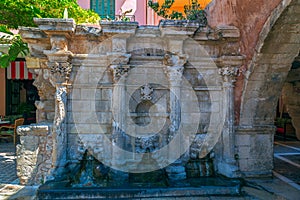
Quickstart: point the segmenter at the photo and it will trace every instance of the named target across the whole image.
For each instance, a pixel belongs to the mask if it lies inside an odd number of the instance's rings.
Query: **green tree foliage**
[[[24,43],[19,35],[15,35],[8,30],[11,28],[16,29],[20,26],[24,26],[31,27],[36,26],[33,21],[33,18],[63,18],[63,14],[65,9],[67,8],[69,18],[73,18],[77,23],[97,23],[100,19],[99,15],[91,10],[87,10],[83,9],[78,5],[76,0],[0,0],[0,32],[2,32],[0,39],[0,44],[9,44],[8,53],[0,52],[0,67],[7,67],[11,61],[14,61],[20,53],[26,55],[29,51],[26,43]]]
[[[21,36],[18,34],[14,34],[8,30],[7,26],[1,25],[0,26],[0,32],[2,32],[2,36],[0,36],[0,44],[6,44],[10,45],[7,53],[1,52],[0,53],[0,68],[3,68],[8,67],[10,62],[15,60],[18,56],[19,54],[26,55],[30,52],[29,51],[27,44],[23,42]]]
[[[153,2],[153,0],[149,0],[148,2],[148,6],[154,10],[158,15],[166,19],[177,19],[182,20],[184,19],[196,21],[200,22],[202,24],[207,25],[206,13],[205,12],[201,7],[197,0],[192,0],[191,4],[189,5],[185,5],[184,8],[184,13],[179,12],[173,10],[171,13],[170,9],[174,3],[176,1],[174,0],[165,0],[161,5],[157,2]]]
[[[4,24],[9,28],[13,28],[17,29],[19,25],[20,26],[35,26],[32,18],[62,18],[65,7],[68,9],[68,17],[74,19],[78,23],[98,23],[100,18],[98,14],[90,10],[83,9],[78,5],[76,0],[0,0],[0,24]]]

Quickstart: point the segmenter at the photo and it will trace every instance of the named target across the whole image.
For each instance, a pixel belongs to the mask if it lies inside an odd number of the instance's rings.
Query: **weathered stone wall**
[[[173,136],[172,130],[177,127],[185,127],[182,132],[199,134],[191,147],[182,159],[168,167],[169,178],[185,178],[184,162],[191,158],[195,159],[203,157],[213,149],[215,153],[215,168],[217,172],[229,176],[238,176],[238,170],[235,155],[233,125],[233,86],[237,69],[242,64],[243,56],[239,55],[238,41],[239,37],[239,30],[231,26],[224,26],[211,30],[204,27],[199,29],[199,24],[171,21],[166,21],[158,27],[137,27],[137,23],[107,22],[102,24],[100,29],[80,25],[76,26],[72,20],[54,19],[36,19],[39,28],[22,28],[21,33],[24,39],[28,42],[32,53],[28,58],[31,62],[30,69],[39,75],[35,83],[42,98],[38,105],[38,122],[53,120],[52,137],[52,151],[40,151],[38,155],[51,154],[51,167],[47,164],[47,181],[53,177],[61,178],[83,159],[83,155],[87,150],[100,161],[110,160],[118,167],[126,166],[133,170],[135,165],[129,165],[133,162],[139,162],[138,157],[134,160],[112,149],[112,145],[105,144],[105,137],[109,138],[110,142],[114,142],[135,152],[153,151],[159,147],[163,147]],[[123,112],[126,107],[143,103],[143,98],[153,101],[170,89],[176,96],[170,94],[163,98],[160,106],[170,109],[169,114],[165,116],[158,115],[153,117],[154,121],[158,122],[167,117],[170,128],[165,129],[166,133],[159,133],[158,138],[145,141],[123,136],[116,124],[129,117]],[[138,92],[142,88],[137,88],[130,98],[123,90],[130,90],[134,83],[143,88],[143,93]],[[139,117],[137,123],[144,123],[147,118],[140,118],[134,107],[130,115]],[[195,106],[189,105],[190,96],[190,89],[196,95]],[[180,100],[182,108],[181,115],[175,102]],[[162,165],[165,161],[159,156],[153,158]],[[200,112],[200,123],[192,119]],[[36,172],[40,177],[46,173],[38,169]],[[191,86],[184,86],[182,81],[186,81]],[[160,107],[152,107],[159,113]],[[133,104],[127,104],[131,97]],[[212,137],[206,137],[211,132]],[[32,153],[32,160],[36,159]],[[20,176],[27,176],[24,172]],[[218,133],[223,135],[218,138]],[[25,153],[20,150],[20,155]],[[186,138],[186,142],[192,139]]]
[[[17,156],[17,174],[20,180],[20,184],[35,185],[44,183],[47,179],[47,177],[51,176],[52,160],[53,143],[52,142],[52,129],[51,131],[52,124],[39,124],[41,125],[19,126],[17,131],[20,136],[20,144],[18,144],[16,152]]]
[[[294,128],[295,128],[297,138],[300,139],[300,110],[300,88],[299,90],[300,84],[300,77],[299,60],[299,56],[298,56],[293,63],[294,65],[290,71],[284,84],[282,91],[282,99],[287,111],[292,119],[292,123]]]
[[[33,163],[42,161],[36,161],[36,154],[51,156],[51,166],[43,164],[43,171],[37,169],[35,177],[62,177],[66,172],[65,165],[74,167],[82,158],[87,149],[99,160],[113,157],[117,160],[123,156],[103,143],[105,135],[120,145],[126,144],[138,151],[152,150],[158,147],[157,140],[152,138],[148,145],[145,141],[133,142],[131,138],[117,137],[121,132],[113,122],[122,120],[126,116],[113,114],[122,112],[126,98],[114,98],[114,95],[124,97],[123,88],[130,88],[126,82],[139,69],[143,71],[138,77],[144,77],[145,83],[140,85],[149,93],[134,93],[135,99],[144,98],[157,98],[158,92],[166,90],[151,84],[145,80],[167,80],[166,85],[173,88],[175,94],[187,94],[185,90],[176,86],[183,80],[188,80],[197,96],[201,116],[196,138],[198,142],[192,144],[186,156],[191,158],[200,157],[203,152],[210,151],[209,145],[201,145],[209,123],[219,126],[220,118],[225,117],[221,135],[213,149],[215,153],[214,163],[216,171],[229,177],[267,175],[271,175],[273,164],[273,135],[275,131],[273,123],[277,101],[284,82],[295,56],[299,54],[300,45],[299,36],[299,0],[275,1],[228,1],[213,1],[208,10],[208,21],[211,28],[203,27],[193,23],[166,21],[158,27],[138,27],[137,23],[103,22],[99,28],[77,25],[70,19],[37,19],[38,28],[21,28],[21,35],[28,44],[32,55],[26,59],[31,71],[39,75],[35,82],[42,100],[36,103],[38,110],[38,122],[54,122],[51,131],[52,151],[35,151],[43,142],[38,145],[27,146],[21,145],[19,155],[29,154]],[[185,159],[183,158],[168,168],[169,177],[185,177],[182,166]],[[164,102],[170,110],[168,120],[171,125],[178,125],[178,115],[176,104],[168,104]],[[30,178],[30,172],[34,170],[31,166],[29,170],[20,170],[19,175],[25,183],[38,183],[40,178]],[[23,140],[32,136],[37,140],[35,131],[25,133]],[[199,55],[197,48],[198,44],[208,53]],[[172,103],[177,98],[171,95],[166,99]],[[112,98],[117,105],[122,105],[119,110],[115,110]],[[161,134],[159,141],[167,141],[167,137]],[[143,102],[137,99],[133,105],[138,105]],[[211,67],[210,61],[214,62],[218,68]],[[299,119],[297,114],[292,114],[295,120]],[[141,110],[145,109],[148,105],[142,105]],[[184,102],[187,95],[183,95],[182,100]],[[33,150],[27,154],[25,149]],[[116,165],[130,164],[121,162]],[[291,99],[291,105],[297,102]],[[294,111],[299,108],[292,105]],[[170,129],[167,136],[172,136]],[[118,83],[125,80],[124,85]],[[176,69],[174,74],[170,69]],[[243,63],[243,55],[246,59]],[[95,115],[90,111],[95,111]]]
[[[271,174],[272,164],[270,160],[273,155],[273,148],[272,139],[275,129],[273,128],[277,103],[285,80],[295,58],[299,53],[300,46],[299,41],[299,22],[299,0],[277,1],[251,1],[247,0],[233,1],[214,1],[208,9],[209,16],[208,17],[209,24],[212,26],[222,23],[236,25],[241,31],[241,41],[240,39],[241,52],[245,57],[245,62],[243,67],[239,69],[240,74],[237,79],[235,91],[235,115],[236,131],[237,137],[242,134],[242,138],[253,138],[260,137],[261,141],[267,148],[257,148],[252,144],[247,141],[244,145],[236,144],[239,158],[239,165],[245,175],[250,175],[256,170],[255,174],[266,172],[265,169],[270,169],[267,174]]]
[[[206,9],[208,14],[208,22],[210,26],[214,27],[223,24],[232,25],[237,27],[240,31],[241,37],[239,42],[240,44],[240,50],[241,54],[245,55],[245,61],[243,65],[239,70],[240,74],[237,79],[235,91],[235,114],[236,122],[238,123],[240,116],[239,117],[240,111],[241,101],[244,84],[244,74],[247,70],[254,55],[257,50],[257,47],[261,45],[264,41],[264,40],[273,24],[282,12],[275,7],[280,7],[280,4],[287,4],[290,2],[284,2],[281,0],[268,1],[252,0],[213,0]],[[263,30],[267,28],[269,30]]]

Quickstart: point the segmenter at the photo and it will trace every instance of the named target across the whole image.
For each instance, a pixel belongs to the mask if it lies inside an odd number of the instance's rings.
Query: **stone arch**
[[[274,119],[278,97],[279,97],[285,80],[295,58],[299,54],[300,44],[300,20],[299,16],[300,8],[300,0],[291,0],[289,1],[282,1],[273,11],[266,22],[259,36],[258,42],[256,46],[256,51],[251,61],[245,74],[244,86],[241,101],[239,126],[252,126],[271,125],[274,123]]]

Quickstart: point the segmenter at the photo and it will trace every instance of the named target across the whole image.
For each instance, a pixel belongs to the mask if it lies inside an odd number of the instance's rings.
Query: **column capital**
[[[70,74],[72,70],[72,65],[68,62],[62,62],[64,63],[58,62],[47,62],[47,65],[50,70],[51,74],[51,78],[52,84],[67,84],[67,83],[69,80]]]
[[[130,67],[129,65],[125,65],[120,64],[116,65],[110,65],[110,68],[113,73],[113,77],[114,83],[117,83],[120,79],[122,76],[126,76],[128,74]]]
[[[165,66],[166,66],[164,70],[167,75],[169,78],[170,84],[176,84],[180,85],[184,69],[184,65],[187,61],[187,58],[188,56],[184,54],[176,55],[178,54],[165,54],[163,62]]]
[[[225,86],[227,84],[233,85],[232,84],[236,81],[236,77],[238,72],[238,68],[236,68],[238,67],[229,66],[220,68],[219,69],[218,73],[223,77],[224,81]]]

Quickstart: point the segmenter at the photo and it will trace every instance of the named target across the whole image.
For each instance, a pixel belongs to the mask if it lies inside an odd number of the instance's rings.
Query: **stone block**
[[[107,111],[111,111],[112,107],[111,109],[111,101],[95,101],[95,108],[96,112],[103,111],[101,112],[105,111],[103,112]]]
[[[248,159],[252,157],[251,153],[250,152],[251,147],[249,146],[239,146],[238,149],[238,153],[239,159]]]
[[[89,133],[100,134],[107,134],[111,133],[111,124],[102,124],[98,123],[100,124],[92,124],[90,125],[91,129],[91,132]]]
[[[91,124],[96,123],[97,116],[95,112],[81,112],[80,115],[80,122],[78,123],[86,124]],[[77,123],[79,122],[75,122]]]
[[[250,140],[251,136],[249,135],[244,135],[240,134],[242,135],[236,135],[236,144],[238,147],[241,146],[250,146]]]
[[[266,79],[267,74],[265,73],[252,73],[252,76],[250,76],[251,81],[261,81]]]
[[[25,149],[31,151],[29,152],[35,151],[37,150],[39,142],[39,137],[35,136],[25,136],[27,137],[22,137],[22,139],[21,143]]]
[[[102,100],[106,100],[111,101],[112,99],[112,89],[102,89],[102,95],[101,93]]]
[[[135,33],[136,29],[138,26],[138,22],[131,22],[113,21],[100,21],[100,24],[103,32],[106,33],[123,33],[130,34]]]
[[[90,89],[84,88],[82,89],[81,90],[80,96],[81,98],[79,99],[84,100],[94,100],[95,98],[96,88],[94,89]]]
[[[70,104],[72,107],[72,111],[78,112],[81,111],[86,112],[90,112],[91,110],[91,101],[87,100],[72,100],[71,104]]]
[[[298,44],[296,42],[292,44],[280,43],[272,43],[270,42],[266,44],[261,51],[265,53],[274,53],[274,49],[276,49],[276,53],[281,54],[287,54],[291,52],[296,52],[299,48]],[[299,34],[298,37],[299,39]]]
[[[76,26],[74,19],[66,19],[44,18],[34,18],[34,22],[38,25],[41,30],[46,31],[55,31],[60,32],[58,31],[72,32],[75,30],[75,26]]]
[[[244,172],[245,172],[249,171],[248,160],[247,158],[242,158],[238,160],[239,165],[239,169]]]
[[[99,123],[104,124],[112,123],[112,113],[110,112],[97,112],[97,118],[99,122]]]
[[[88,76],[88,82],[89,80],[88,84],[90,84],[87,86],[94,88],[96,88],[98,84],[101,80],[103,76],[103,74],[99,73],[90,73]]]
[[[70,133],[76,134],[75,133],[81,134],[85,134],[90,133],[90,125],[88,124],[82,124],[76,123],[78,124],[69,125],[70,127],[69,129]]]

